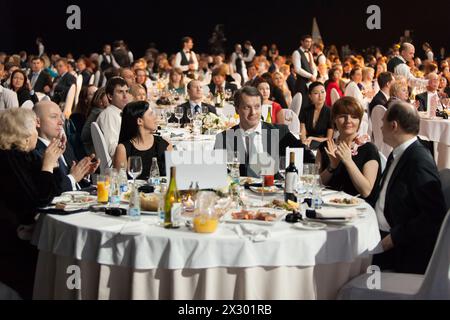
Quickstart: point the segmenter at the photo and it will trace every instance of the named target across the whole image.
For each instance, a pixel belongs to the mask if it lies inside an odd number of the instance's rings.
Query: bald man
[[[84,158],[77,163],[74,153],[69,144],[66,144],[66,139],[63,127],[64,124],[63,115],[59,106],[55,103],[51,101],[40,101],[34,106],[34,110],[37,116],[37,128],[39,136],[35,151],[41,158],[53,137],[61,140],[61,147],[65,147],[65,151],[59,160],[59,179],[62,192],[69,191],[78,190],[84,187],[88,187],[89,183],[83,179],[87,176],[95,172],[99,165],[100,160],[94,160],[95,155],[93,154]]]
[[[427,111],[429,106],[435,104],[437,108],[442,110],[443,104],[439,96],[438,91],[440,79],[440,76],[434,72],[429,74],[425,77],[428,79],[427,91],[424,92],[415,96],[415,100],[418,101],[418,111]]]
[[[415,107],[408,103],[401,101],[396,101],[388,109],[384,116],[382,125],[383,141],[393,148],[380,183],[380,193],[375,204],[375,210],[382,240],[383,253],[374,256],[373,264],[378,266],[383,270],[394,270],[395,272],[424,274],[432,254],[442,222],[446,213],[446,206],[436,165],[430,153],[420,142],[417,137],[419,130],[420,118]]]
[[[428,80],[424,79],[417,78],[411,73],[410,68],[407,64],[407,62],[414,61],[415,47],[410,43],[405,42],[401,45],[400,50],[400,55],[393,58],[388,62],[387,67],[388,71],[393,73],[396,75],[400,75],[406,77],[408,81],[408,85],[412,87],[425,86],[428,84]]]

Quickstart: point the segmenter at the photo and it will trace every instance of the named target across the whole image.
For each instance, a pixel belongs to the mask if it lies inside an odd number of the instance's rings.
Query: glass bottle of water
[[[121,163],[121,168],[120,166],[118,181],[119,179],[120,194],[124,193],[128,191],[128,180],[126,171],[124,163]]]
[[[150,171],[150,175],[148,183],[153,186],[156,186],[160,185],[160,173],[159,168],[156,157],[153,157]]]
[[[240,175],[239,167],[240,165],[239,160],[237,154],[237,152],[235,152],[233,159],[232,166],[231,164],[230,176],[232,180],[232,182],[239,185]]]
[[[140,206],[140,197],[139,192],[137,187],[133,184],[129,202],[128,215],[129,216],[131,220],[139,220],[140,218],[141,213]]]
[[[120,203],[120,196],[121,194],[119,180],[119,175],[117,171],[115,170],[114,169],[111,175],[110,186],[110,203],[113,205],[119,205]]]
[[[322,206],[322,191],[321,187],[320,180],[315,179],[314,183],[312,187],[312,209],[320,209]]]

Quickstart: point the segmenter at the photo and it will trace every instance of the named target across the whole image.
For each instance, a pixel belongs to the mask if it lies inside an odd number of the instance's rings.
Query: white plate
[[[324,223],[318,222],[314,222],[304,221],[302,222],[298,222],[294,224],[293,223],[293,227],[298,229],[305,230],[321,230],[326,228],[328,226]]]
[[[90,194],[89,192],[85,191],[68,191],[61,194],[63,196],[89,196]]]
[[[351,223],[355,221],[356,220],[352,218],[340,219],[317,219],[309,218],[305,217],[304,220],[307,221],[321,223],[327,224],[328,223],[333,224],[346,225]]]
[[[261,178],[247,177],[240,177],[240,184],[242,185],[247,184],[251,184],[262,183],[262,179]]]
[[[270,195],[278,194],[279,193],[283,190],[275,186],[269,187],[264,187],[264,192],[261,192],[259,189],[263,187],[258,187],[250,186],[250,190],[255,193],[259,194]]]
[[[154,211],[141,211],[141,215],[150,215],[155,216],[159,214],[158,212]]]
[[[355,207],[361,205],[363,202],[363,200],[358,198],[354,198],[357,200],[357,203],[353,204],[344,204],[331,202],[332,199],[346,199],[353,198],[350,196],[337,196],[335,197],[331,196],[324,199],[323,198],[323,203],[328,206],[339,207]]]
[[[268,226],[273,225],[283,219],[287,213],[287,211],[283,210],[274,209],[268,208],[264,208],[258,207],[260,208],[251,208],[247,210],[256,212],[257,211],[268,212],[272,214],[275,214],[276,216],[275,220],[271,221],[255,220],[247,220],[235,219],[232,217],[232,213],[235,212],[239,212],[240,210],[238,209],[234,209],[227,211],[221,219],[221,221],[231,223],[246,223],[259,224]]]

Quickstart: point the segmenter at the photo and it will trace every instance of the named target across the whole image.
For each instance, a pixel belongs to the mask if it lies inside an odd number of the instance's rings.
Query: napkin
[[[357,212],[355,209],[351,208],[342,209],[332,208],[320,208],[322,209],[311,210],[307,210],[307,217],[309,218],[324,219],[349,219],[356,218],[357,216]]]
[[[270,238],[271,234],[269,230],[265,228],[252,224],[239,224],[235,226],[234,230],[239,237],[242,238],[247,239],[253,242],[260,242],[268,240]]]

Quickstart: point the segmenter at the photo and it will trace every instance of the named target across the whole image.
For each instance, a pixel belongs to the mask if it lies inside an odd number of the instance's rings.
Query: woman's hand
[[[53,169],[58,166],[58,160],[60,156],[64,153],[65,147],[63,148],[60,147],[60,140],[54,138],[50,143],[46,149],[43,158],[42,170],[44,171],[53,172]]]
[[[311,142],[313,141],[311,137],[309,137],[303,140],[305,141],[303,142],[306,146],[310,147]]]
[[[334,169],[336,169],[339,164],[341,160],[338,157],[336,153],[337,149],[335,144],[333,140],[329,139],[331,140],[327,140],[327,145],[325,148],[325,150],[330,160],[330,166]]]
[[[336,154],[337,156],[344,164],[349,162],[352,161],[352,156],[350,147],[345,142],[341,142],[337,147]]]

